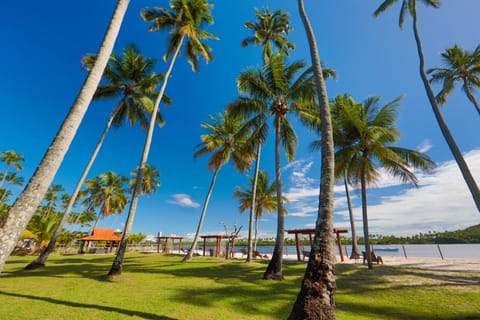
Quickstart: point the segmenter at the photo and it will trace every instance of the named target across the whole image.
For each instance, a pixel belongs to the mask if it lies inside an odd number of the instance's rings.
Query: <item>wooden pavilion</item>
[[[288,234],[294,234],[295,236],[295,241],[297,256],[298,261],[302,261],[301,258],[301,254],[299,242],[299,235],[308,235],[309,237],[310,246],[314,245],[313,244],[313,237],[312,237],[315,233],[315,229],[295,229],[291,230],[286,230]],[[341,260],[342,262],[344,261],[344,257],[342,248],[342,244],[340,234],[344,233],[348,233],[348,229],[338,229],[334,228],[332,232],[336,234],[337,243],[340,255]]]
[[[94,228],[93,233],[90,235],[82,238],[79,240],[85,241],[86,248],[89,248],[91,243],[94,242],[103,241],[108,242],[104,248],[93,248],[89,249],[89,253],[101,253],[103,250],[103,253],[112,252],[114,246],[118,246],[122,238],[116,233],[114,229],[104,229]]]
[[[217,257],[221,255],[221,240],[226,239],[230,240],[237,237],[236,235],[231,235],[219,234],[217,235],[204,235],[200,237],[203,239],[203,256],[207,255],[206,254],[207,240],[215,240],[215,248],[210,250],[211,256]]]
[[[178,252],[181,252],[182,240],[185,238],[181,236],[161,236],[158,232],[157,239],[157,253],[161,253],[159,252],[162,251],[162,253],[170,253],[168,242],[171,240],[171,247],[173,251],[175,248],[175,241],[177,240],[179,241],[178,246]]]

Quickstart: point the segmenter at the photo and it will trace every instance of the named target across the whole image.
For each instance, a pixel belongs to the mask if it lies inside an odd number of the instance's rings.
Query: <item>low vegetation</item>
[[[1,283],[0,294],[0,319],[78,319],[219,319],[286,319],[298,292],[306,264],[286,263],[284,269],[285,280],[280,282],[261,280],[267,262],[259,260],[247,265],[241,260],[224,260],[219,258],[197,257],[187,264],[181,262],[181,256],[137,253],[126,253],[123,276],[112,278],[106,276],[114,255],[52,255],[45,270],[23,271],[24,266],[31,261],[32,257],[10,257],[0,278]],[[360,264],[338,264],[337,269],[337,320],[354,319],[399,319],[417,320],[477,319],[480,312],[480,275],[466,272],[425,270],[394,266],[375,266],[373,271]]]

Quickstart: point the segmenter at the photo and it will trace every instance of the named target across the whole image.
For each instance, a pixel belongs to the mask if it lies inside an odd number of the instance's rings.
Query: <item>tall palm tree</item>
[[[335,290],[336,286],[334,272],[334,243],[332,235],[333,231],[334,177],[334,152],[333,133],[327,89],[325,83],[321,61],[314,33],[305,9],[303,0],[298,0],[299,13],[305,29],[309,45],[311,60],[315,82],[315,88],[319,104],[319,114],[321,139],[322,143],[321,154],[322,164],[321,164],[319,204],[314,238],[309,260],[300,291],[288,319],[335,319]]]
[[[277,10],[272,14],[268,8],[262,11],[255,9],[257,21],[253,22],[246,22],[245,27],[255,33],[251,36],[246,38],[242,41],[242,48],[252,44],[263,46],[263,64],[266,65],[270,57],[273,53],[272,47],[276,47],[281,52],[288,56],[289,50],[295,48],[294,44],[288,40],[287,35],[292,30],[289,20],[289,15],[281,10]],[[248,246],[246,262],[251,262],[253,251],[253,240],[252,233],[256,208],[255,210],[256,200],[256,191],[260,165],[261,152],[262,146],[265,141],[267,133],[263,125],[266,115],[258,115],[257,120],[255,133],[252,137],[251,142],[256,145],[257,151],[254,172],[254,180],[252,186],[252,197],[249,220]]]
[[[250,69],[241,73],[237,80],[239,92],[247,97],[239,100],[239,104],[228,107],[232,112],[240,114],[246,118],[256,114],[253,121],[257,121],[268,130],[268,123],[265,118],[267,115],[273,117],[275,144],[275,177],[277,193],[277,235],[273,254],[264,276],[265,279],[283,279],[282,271],[284,232],[284,212],[281,177],[280,154],[281,145],[283,145],[288,161],[292,161],[295,153],[297,138],[287,116],[291,114],[297,114],[302,107],[314,104],[314,84],[310,68],[297,75],[301,71],[305,68],[305,64],[301,62],[286,64],[283,55],[279,53],[271,57],[268,64],[260,70]]]
[[[158,187],[162,184],[160,182],[158,179],[160,175],[160,171],[156,168],[146,163],[143,177],[142,190],[142,194],[150,195],[156,192]],[[137,171],[132,171],[130,175],[134,176],[130,179],[129,183],[132,189],[136,186],[136,181]]]
[[[184,41],[186,39],[185,49],[188,62],[190,63],[194,72],[198,71],[198,64],[199,56],[201,56],[207,61],[212,60],[212,51],[210,47],[201,40],[218,38],[214,35],[199,28],[206,24],[213,24],[213,18],[211,14],[211,5],[205,0],[172,0],[170,3],[171,10],[159,7],[143,10],[141,14],[145,21],[152,23],[148,31],[170,30],[170,33],[167,50],[164,56],[165,62],[171,57],[170,63],[153,108],[152,114],[156,114],[164,94],[164,92],[174,64]],[[148,157],[153,136],[155,118],[151,117],[145,142],[142,156],[137,171],[137,182],[133,191],[126,223],[122,234],[122,238],[114,261],[108,274],[111,275],[120,275],[122,271],[123,259],[128,243],[128,237],[132,228],[138,202],[138,198],[141,193],[143,177],[143,173]]]
[[[2,178],[0,184],[0,188],[4,186],[3,185],[8,175],[10,167],[14,167],[18,170],[22,170],[23,168],[22,162],[24,161],[24,157],[20,154],[12,150],[9,150],[4,152],[0,152],[0,159],[6,164],[6,168],[5,169],[2,173]]]
[[[262,218],[264,211],[268,212],[277,211],[276,187],[275,182],[270,182],[266,171],[260,171],[258,176],[256,192],[256,197],[253,196],[253,184],[255,179],[253,177],[249,177],[250,185],[249,187],[238,187],[233,194],[235,198],[238,198],[240,203],[238,211],[243,212],[252,207],[252,202],[255,201],[255,210],[254,225],[253,250],[256,251],[259,220]],[[283,201],[288,203],[288,199],[284,197]]]
[[[28,269],[44,268],[50,253],[54,250],[57,239],[61,234],[64,226],[75,203],[82,186],[94,162],[112,125],[118,128],[127,121],[132,125],[139,123],[144,130],[148,125],[148,114],[153,110],[153,103],[151,99],[155,93],[155,89],[163,78],[163,74],[156,74],[153,70],[155,60],[143,56],[134,45],[128,45],[121,55],[113,54],[110,59],[103,74],[103,83],[98,86],[93,99],[120,98],[111,114],[82,174],[76,185],[64,212],[61,220],[49,243],[35,260],[28,265]],[[97,58],[95,55],[87,55],[82,61],[87,70],[91,70]],[[156,120],[159,125],[163,127],[164,121],[162,115],[157,111]],[[170,104],[169,96],[164,96],[164,102]]]
[[[21,233],[24,229],[42,200],[44,195],[52,181],[66,154],[80,124],[89,106],[112,51],[130,0],[118,0],[116,7],[103,40],[99,49],[98,55],[95,65],[89,73],[77,97],[56,136],[47,150],[36,170],[24,190],[17,199],[9,211],[9,215],[4,223],[0,228],[0,272],[2,271],[6,260],[14,248]]]
[[[412,17],[413,30],[420,62],[419,67],[420,76],[422,81],[430,104],[441,131],[454,157],[473,198],[473,199],[478,211],[480,212],[480,190],[469,168],[444,119],[437,102],[432,88],[425,71],[425,61],[421,39],[418,29],[416,8],[417,0],[402,0],[399,22],[399,25],[402,29],[407,11]],[[378,16],[400,0],[385,0],[377,9],[374,13],[374,16]],[[426,5],[436,8],[440,6],[440,0],[418,0]]]
[[[405,183],[413,183],[416,187],[418,181],[412,169],[430,170],[434,167],[434,163],[427,155],[415,150],[393,146],[400,138],[400,133],[395,124],[398,114],[400,97],[379,108],[380,97],[372,96],[361,104],[346,104],[338,105],[340,114],[335,123],[348,133],[349,142],[345,141],[337,147],[335,154],[335,166],[337,172],[346,172],[348,182],[352,184],[359,184],[361,188],[363,225],[365,249],[369,269],[372,269],[371,253],[369,239],[367,205],[367,185],[375,183],[380,175],[379,168],[383,168],[388,173],[398,178]]]
[[[225,164],[231,161],[240,173],[250,168],[251,163],[253,159],[253,152],[246,144],[248,137],[247,133],[244,129],[245,120],[241,117],[230,115],[228,112],[224,115],[219,113],[216,118],[209,114],[209,118],[213,123],[202,123],[201,126],[206,129],[208,133],[201,135],[202,142],[196,146],[197,150],[194,155],[194,159],[200,156],[211,153],[212,155],[208,163],[208,171],[213,170],[213,175],[203,206],[196,232],[189,251],[182,261],[186,262],[191,260],[198,241],[205,217],[208,204],[214,188],[219,171]]]
[[[427,70],[427,74],[432,74],[430,82],[443,82],[442,90],[437,94],[436,99],[439,104],[446,104],[446,98],[450,95],[454,88],[455,82],[461,82],[468,99],[472,102],[472,103],[480,115],[480,106],[472,92],[473,89],[480,87],[480,45],[472,52],[463,49],[458,45],[456,45],[452,48],[447,48],[444,53],[441,54],[444,67],[442,68],[431,68]]]
[[[64,191],[64,187],[59,184],[52,184],[48,189],[44,197],[45,209],[42,214],[44,216],[48,217],[52,211],[56,211],[57,207],[57,203],[60,199],[61,201],[62,195],[59,193]]]
[[[242,47],[246,47],[250,44],[260,45],[263,49],[263,53],[262,55],[264,64],[266,64],[273,53],[273,46],[274,46],[285,55],[289,56],[289,50],[295,49],[295,44],[288,40],[287,36],[291,29],[289,15],[281,10],[277,10],[272,13],[267,7],[261,11],[257,8],[255,8],[256,21],[249,21],[245,23],[245,27],[253,32],[253,35],[246,38],[241,43]]]

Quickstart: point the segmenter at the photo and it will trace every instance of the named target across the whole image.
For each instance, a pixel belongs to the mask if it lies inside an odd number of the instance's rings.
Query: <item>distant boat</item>
[[[399,248],[376,248],[373,250],[378,251],[396,252],[399,251]]]

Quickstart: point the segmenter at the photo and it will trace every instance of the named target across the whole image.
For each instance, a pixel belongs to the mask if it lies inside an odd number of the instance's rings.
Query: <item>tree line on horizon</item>
[[[253,223],[259,208],[277,211],[277,231],[274,251],[264,274],[264,279],[282,280],[282,265],[285,211],[280,162],[282,147],[289,162],[294,159],[297,137],[289,119],[295,118],[312,131],[312,150],[321,152],[320,193],[315,235],[304,279],[289,319],[335,319],[335,285],[333,247],[333,186],[336,181],[344,182],[347,195],[349,186],[361,186],[364,242],[369,269],[373,268],[370,253],[367,206],[367,187],[379,177],[378,168],[383,168],[406,183],[418,184],[412,169],[431,170],[435,163],[424,153],[396,146],[401,134],[395,125],[401,97],[383,104],[379,96],[373,96],[360,103],[348,94],[328,98],[325,80],[335,72],[322,66],[314,34],[302,0],[297,0],[310,48],[311,66],[301,61],[289,62],[289,52],[295,45],[288,40],[289,14],[282,11],[256,10],[256,21],[244,24],[254,34],[244,40],[243,45],[255,44],[261,46],[263,66],[243,71],[237,79],[239,98],[226,107],[224,112],[201,124],[207,132],[201,136],[194,157],[211,154],[207,169],[214,172],[202,210],[196,234],[189,251],[183,261],[191,260],[205,217],[209,200],[219,172],[223,165],[231,161],[240,172],[248,171],[255,162],[255,170],[251,181],[250,213],[247,263],[251,260]],[[100,212],[115,212],[128,206],[128,213],[120,244],[108,275],[121,275],[123,267],[123,260],[140,196],[150,191],[147,162],[155,124],[162,125],[163,121],[159,107],[161,102],[170,103],[165,91],[174,64],[182,48],[194,72],[198,71],[198,60],[212,61],[212,50],[204,40],[218,38],[202,28],[213,23],[212,6],[205,0],[171,0],[169,8],[158,7],[145,9],[140,13],[149,26],[148,31],[170,31],[164,59],[167,64],[166,74],[153,73],[153,60],[143,57],[134,46],[127,47],[120,56],[111,53],[130,0],[119,0],[98,55],[85,57],[84,64],[89,73],[86,81],[57,135],[23,191],[3,216],[0,228],[0,273],[21,234],[38,211],[50,187],[54,177],[92,99],[120,98],[72,196],[68,200],[55,232],[39,259],[32,264],[42,268],[74,206],[83,185],[91,165],[111,125],[119,125],[128,120],[132,125],[139,123],[146,131],[143,153],[129,190],[130,201],[126,196],[96,198],[93,194],[100,186],[100,181],[93,180],[90,189],[92,193],[86,206],[101,207]],[[476,205],[480,210],[480,191],[440,112],[439,104],[445,103],[456,82],[461,82],[469,100],[480,111],[472,91],[480,85],[480,48],[471,53],[458,47],[448,48],[443,55],[445,67],[426,70],[422,45],[417,25],[416,0],[402,0],[399,24],[402,28],[406,15],[410,14],[420,63],[420,75],[436,119],[468,186]],[[257,201],[261,147],[272,130],[275,138],[275,162],[274,203],[268,208]],[[378,16],[399,0],[384,0],[373,15]],[[430,82],[443,82],[442,90],[435,96]],[[440,2],[436,0],[418,0],[428,6],[439,8]],[[47,206],[39,214],[48,217],[51,211]],[[7,178],[6,169],[2,177],[2,187]],[[351,219],[352,234],[354,229],[352,214]],[[354,245],[352,252],[358,252]]]

